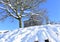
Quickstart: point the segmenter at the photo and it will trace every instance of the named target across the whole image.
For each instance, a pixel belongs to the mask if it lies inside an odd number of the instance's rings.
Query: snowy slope
[[[40,42],[46,42],[43,40],[49,39],[50,42],[60,42],[60,25],[56,24],[57,25],[52,25],[48,24],[48,25],[34,26],[23,28],[17,29],[12,31],[6,32],[2,34],[0,34],[0,42],[33,42],[37,40]]]

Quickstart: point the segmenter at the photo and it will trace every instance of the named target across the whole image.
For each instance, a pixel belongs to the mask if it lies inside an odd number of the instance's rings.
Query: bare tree
[[[24,21],[24,27],[33,26],[37,25],[48,24],[48,19],[49,21],[47,14],[46,15],[46,10],[41,11],[43,10],[40,11],[42,12],[32,13],[30,19],[26,21]]]
[[[45,0],[0,0],[0,11],[1,9],[0,14],[0,20],[2,20],[8,17],[12,17],[18,20],[19,22],[19,27],[22,27],[22,18],[28,16],[30,13],[31,12],[37,12],[37,10],[35,10],[39,8],[37,7],[41,4],[39,3],[45,2]],[[30,12],[28,13],[27,13],[29,10]],[[26,12],[24,11],[28,11]],[[4,12],[5,12],[5,13],[4,14]]]

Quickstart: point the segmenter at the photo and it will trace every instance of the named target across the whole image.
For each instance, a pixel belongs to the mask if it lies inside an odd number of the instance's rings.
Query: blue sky
[[[59,19],[60,15],[60,0],[47,0],[47,2],[42,5],[44,6],[42,7],[47,8],[48,13],[47,13],[49,17],[50,20],[56,22],[60,22],[60,17]],[[0,24],[0,30],[15,30],[13,29],[19,28],[18,21],[16,20],[13,22],[12,22],[8,19],[4,21],[1,21]]]
[[[50,20],[51,20],[55,22],[60,22],[60,17],[59,19],[60,15],[60,0],[47,0],[47,3],[45,4],[48,11],[48,16],[49,14]]]

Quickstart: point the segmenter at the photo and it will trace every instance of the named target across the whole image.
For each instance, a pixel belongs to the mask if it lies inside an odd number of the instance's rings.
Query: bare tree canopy
[[[0,11],[1,9],[0,13],[0,17],[1,15],[0,20],[2,20],[6,18],[11,16],[12,17],[18,20],[19,22],[19,27],[22,27],[22,17],[30,16],[29,15],[31,11],[32,12],[39,12],[35,9],[38,9],[38,7],[40,4],[41,3],[46,1],[44,0],[0,0]],[[30,12],[28,13],[27,13],[29,10]],[[24,11],[28,11],[26,12]]]
[[[32,13],[30,19],[26,21],[24,21],[24,27],[33,26],[46,24],[48,23],[48,16],[44,13],[46,12],[41,13],[43,12],[39,13],[34,13],[36,14]],[[44,24],[44,22],[45,22],[45,23]]]

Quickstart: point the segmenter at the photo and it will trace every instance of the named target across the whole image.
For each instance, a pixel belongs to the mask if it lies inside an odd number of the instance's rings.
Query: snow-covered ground
[[[40,42],[45,42],[46,39],[49,39],[49,42],[60,42],[60,25],[58,24],[54,25],[56,24],[52,25],[48,24],[48,25],[34,26],[23,28],[18,29],[11,31],[5,32],[1,34],[0,35],[0,42],[33,42],[38,40]]]

